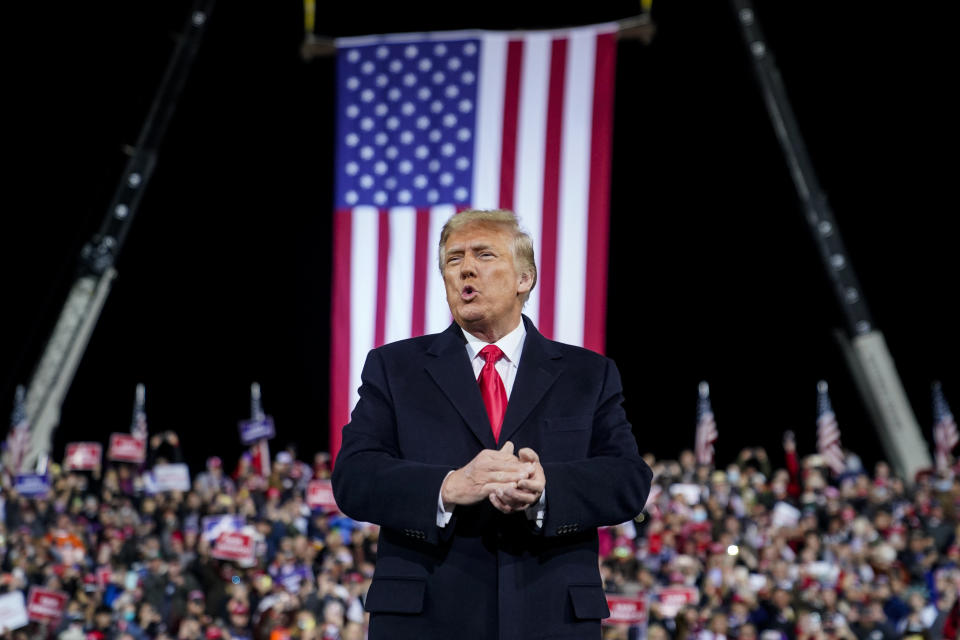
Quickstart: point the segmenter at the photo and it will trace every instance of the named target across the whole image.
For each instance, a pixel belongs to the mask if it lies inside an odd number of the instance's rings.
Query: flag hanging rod
[[[648,13],[645,13],[615,21],[617,25],[617,39],[622,40],[639,40],[644,44],[649,45],[656,33],[656,28]],[[329,57],[335,55],[336,51],[335,38],[323,36],[317,36],[308,32],[301,47],[301,56],[308,61],[318,57]],[[523,32],[540,31],[536,29],[525,29]],[[542,31],[552,31],[556,29],[544,29]]]

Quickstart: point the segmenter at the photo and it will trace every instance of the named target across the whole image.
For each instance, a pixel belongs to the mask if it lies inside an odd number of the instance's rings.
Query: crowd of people
[[[639,624],[607,623],[603,635],[614,640],[822,640],[951,639],[960,636],[960,474],[921,474],[908,484],[881,461],[869,471],[851,454],[844,474],[833,474],[816,454],[800,459],[790,438],[774,461],[763,448],[748,448],[726,466],[698,465],[690,450],[671,460],[645,456],[656,475],[650,499],[638,519],[600,530],[600,569],[608,594],[638,601],[646,619]],[[362,640],[367,618],[362,605],[376,561],[378,527],[353,521],[334,510],[308,507],[305,494],[309,480],[329,478],[330,457],[320,452],[307,465],[292,447],[276,453],[268,474],[260,474],[247,454],[229,468],[212,456],[187,491],[150,492],[139,476],[150,464],[183,460],[178,437],[168,432],[151,437],[147,464],[109,463],[99,470],[76,472],[50,464],[51,490],[45,499],[18,495],[10,473],[3,473],[0,515],[0,596],[37,587],[66,595],[61,616],[0,631],[9,640]],[[215,541],[204,528],[205,517],[235,514],[256,547],[252,563],[226,560],[214,556]]]
[[[691,450],[681,453],[678,460],[648,459],[657,476],[642,524],[630,523],[601,531],[602,570],[608,592],[647,595],[647,639],[839,640],[956,639],[960,634],[960,478],[952,471],[919,474],[909,486],[883,461],[868,471],[854,454],[847,455],[845,472],[835,475],[818,454],[799,458],[792,437],[786,437],[779,467],[763,448],[746,448],[723,469],[697,465]],[[638,635],[625,628],[608,627],[607,638],[627,639]],[[676,601],[676,594],[689,594],[687,600]]]

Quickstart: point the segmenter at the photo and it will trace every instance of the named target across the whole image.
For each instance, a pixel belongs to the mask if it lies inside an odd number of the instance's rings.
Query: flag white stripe
[[[520,85],[514,201],[514,209],[523,226],[530,234],[533,240],[535,256],[541,256],[541,221],[543,200],[544,158],[546,134],[546,120],[550,73],[551,37],[547,34],[529,34],[524,40],[524,46]],[[524,308],[525,312],[536,325],[538,319],[539,303],[539,288],[534,288]]]
[[[350,408],[354,406],[359,398],[358,389],[362,369],[367,354],[374,346],[375,319],[376,313],[376,279],[378,260],[378,211],[376,207],[360,206],[353,209],[351,234],[350,309],[351,322],[350,335]]]
[[[480,209],[491,209],[499,207],[503,114],[505,86],[505,69],[507,53],[507,35],[500,33],[487,35],[483,38],[480,64],[475,136],[472,196],[471,206]]]
[[[385,343],[411,337],[412,317],[411,292],[413,292],[415,247],[416,209],[412,207],[398,207],[391,209],[388,217],[390,232],[390,247],[388,259],[387,283],[388,289],[386,293],[387,305],[384,336]]]
[[[428,241],[429,245],[428,258],[431,265],[427,272],[426,293],[425,333],[429,334],[443,331],[450,325],[451,317],[447,303],[443,282],[438,269],[437,245],[443,224],[457,211],[453,205],[442,205],[431,208]]]
[[[592,30],[579,30],[574,32],[568,44],[564,87],[563,132],[561,151],[560,191],[558,219],[557,267],[554,330],[554,339],[580,346],[584,343],[584,316],[588,228],[589,187],[593,101],[592,92],[584,89],[593,87],[596,43],[596,33]]]

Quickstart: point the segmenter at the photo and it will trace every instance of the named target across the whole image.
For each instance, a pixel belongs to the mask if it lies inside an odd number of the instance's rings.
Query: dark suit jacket
[[[600,638],[600,619],[609,615],[599,573],[597,527],[627,521],[642,511],[653,474],[638,454],[637,445],[623,411],[620,377],[612,361],[590,351],[545,339],[525,316],[527,334],[499,442],[513,441],[515,448],[531,447],[539,454],[546,476],[546,516],[541,530],[522,513],[503,515],[487,502],[457,507],[449,524],[441,529],[436,524],[439,490],[447,473],[466,464],[484,448],[497,448],[459,326],[453,325],[443,333],[396,342],[371,351],[363,369],[360,399],[345,430],[333,474],[333,488],[339,507],[352,518],[381,525],[375,575],[365,603],[371,615],[370,639],[530,640],[540,638]]]

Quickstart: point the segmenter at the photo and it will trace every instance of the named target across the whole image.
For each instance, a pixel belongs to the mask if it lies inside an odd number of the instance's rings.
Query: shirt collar
[[[493,344],[499,347],[508,361],[515,365],[519,363],[522,347],[526,333],[525,326],[522,318],[517,327]],[[476,337],[461,327],[461,329],[467,341],[467,348],[471,360],[476,357],[482,348],[490,344]]]

